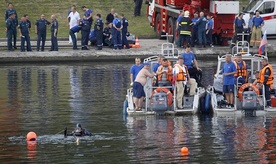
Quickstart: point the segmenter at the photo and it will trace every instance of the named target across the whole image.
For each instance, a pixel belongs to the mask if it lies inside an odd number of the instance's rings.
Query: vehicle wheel
[[[169,42],[172,43],[174,42],[175,26],[175,22],[173,18],[171,16],[168,21],[168,29],[167,27],[168,31],[168,35],[174,35],[170,37],[168,37]]]
[[[155,20],[155,25],[156,37],[159,39],[161,39],[162,31],[162,26],[161,17],[160,13],[158,13]]]

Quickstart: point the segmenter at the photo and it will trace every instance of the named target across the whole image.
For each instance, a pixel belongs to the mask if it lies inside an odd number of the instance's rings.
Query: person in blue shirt
[[[256,11],[256,15],[257,16],[253,17],[252,23],[253,25],[251,37],[250,44],[251,47],[255,46],[259,47],[260,45],[261,39],[261,35],[262,31],[261,30],[264,25],[264,21],[262,17],[260,15],[259,11]]]
[[[81,27],[82,25],[81,32],[81,44],[82,46],[81,50],[89,50],[88,47],[89,34],[90,32],[91,27],[90,23],[85,16],[84,16],[82,20],[80,22]]]
[[[194,13],[194,18],[192,20],[193,24],[192,29],[192,34],[191,43],[191,47],[194,47],[197,42],[198,38],[197,40],[198,36],[198,25],[197,27],[196,23],[199,18],[198,17],[198,13]]]
[[[13,20],[13,24],[15,24],[15,27],[19,26],[18,25],[18,18],[16,10],[13,8],[13,4],[12,3],[8,3],[8,8],[5,13],[5,21],[8,19],[11,13],[15,14],[14,18],[11,20]],[[14,28],[11,32],[12,32],[13,37],[13,41],[14,45],[13,44],[14,49],[17,49],[16,45],[17,35],[17,28]]]
[[[223,66],[222,72],[223,78],[223,91],[226,97],[226,99],[228,103],[227,108],[233,108],[234,106],[234,87],[235,79],[234,74],[237,72],[235,64],[232,61],[232,56],[231,54],[227,54],[225,59],[226,61]]]
[[[73,26],[69,31],[69,35],[71,36],[73,44],[73,50],[78,50],[77,45],[77,40],[75,34],[75,33],[80,31],[82,27],[81,25],[75,25],[77,26]]]
[[[198,86],[202,86],[201,82],[202,78],[202,72],[201,68],[199,68],[196,56],[195,55],[191,50],[191,47],[188,45],[187,44],[185,51],[180,55],[183,56],[184,60],[184,64],[188,69],[188,71],[190,75],[190,77],[195,79],[198,84]]]
[[[214,22],[211,16],[209,15],[207,15],[207,21],[208,19],[206,30],[206,36],[207,44],[211,46],[209,47],[214,47],[212,41],[212,34],[214,26]]]
[[[137,57],[136,59],[135,57],[135,63],[130,69],[130,83],[131,81],[130,85],[132,86],[134,81],[135,81],[136,77],[139,72],[143,67],[143,65],[141,63],[141,59]]]
[[[203,12],[200,12],[200,17],[195,24],[196,25],[198,26],[198,45],[200,49],[203,45],[204,48],[206,45],[206,29],[207,19],[205,17]]]
[[[103,21],[101,17],[101,14],[97,14],[96,16],[97,18],[94,28],[95,33],[97,41],[97,50],[102,50],[103,42]]]
[[[90,45],[92,45],[90,46],[96,45],[97,39],[95,34],[95,30],[93,30],[95,29],[91,30],[89,35],[89,39],[91,43]]]
[[[87,19],[90,24],[90,28],[91,28],[93,21],[93,17],[92,13],[93,13],[91,9],[87,8],[86,6],[82,6],[82,10],[84,11],[84,15],[86,19]]]
[[[247,32],[249,35],[248,34],[247,39],[248,43],[250,43],[251,36],[252,32],[253,24],[253,20],[254,12],[250,12],[248,23],[248,27]]]
[[[118,15],[116,12],[114,15],[114,19],[112,23],[113,24],[112,37],[114,46],[114,50],[120,49],[119,50],[122,48],[122,44],[121,35],[122,25],[121,21],[118,17]]]
[[[237,40],[241,41],[241,37],[236,34],[241,33],[245,32],[244,31],[243,25],[244,26],[245,26],[245,22],[243,18],[243,13],[240,13],[234,20],[233,29],[234,29],[233,31],[234,35],[232,43],[234,45],[236,44]]]
[[[127,38],[128,26],[128,21],[124,16],[124,14],[121,14],[122,26],[123,26],[122,29],[122,47],[123,49],[125,45],[127,50],[128,49],[130,48]]]
[[[25,41],[27,44],[27,51],[32,51],[31,48],[30,38],[29,33],[29,27],[25,17],[23,17],[22,16],[21,21],[18,28],[21,39],[21,52],[24,52],[25,50]]]
[[[48,20],[45,19],[45,15],[43,14],[42,14],[40,19],[36,21],[35,26],[35,32],[37,35],[37,51],[39,51],[40,49],[40,42],[42,42],[41,46],[41,51],[45,51],[44,50],[45,45],[46,37],[47,26],[51,24]]]
[[[179,24],[184,15],[184,12],[185,11],[181,10],[176,22],[176,27],[175,31],[179,32],[177,33],[179,34],[180,33],[180,29]],[[177,45],[179,45],[180,38],[178,36],[178,40],[176,42]]]

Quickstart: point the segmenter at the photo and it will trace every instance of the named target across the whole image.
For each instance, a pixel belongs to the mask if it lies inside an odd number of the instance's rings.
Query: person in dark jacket
[[[81,25],[75,25],[77,26],[73,26],[71,29],[70,27],[69,34],[71,36],[73,44],[73,50],[78,50],[77,45],[77,39],[75,35],[75,33],[79,32],[81,29],[82,28]]]
[[[141,9],[143,1],[144,0],[134,0],[135,5],[134,12],[134,16],[136,17],[137,16],[141,16]]]
[[[58,51],[58,43],[57,39],[58,29],[58,21],[56,20],[56,16],[54,15],[51,16],[52,21],[51,26],[51,47],[50,51]]]
[[[38,36],[37,41],[37,51],[39,51],[40,49],[40,42],[42,42],[41,46],[41,51],[45,51],[44,50],[46,38],[46,34],[47,26],[51,24],[48,20],[46,20],[44,15],[42,14],[40,19],[36,21],[35,26],[35,32],[37,35]]]
[[[114,17],[115,9],[112,8],[110,13],[107,15],[106,20],[106,24],[112,23],[114,19]]]
[[[89,50],[88,47],[88,43],[90,31],[91,28],[90,23],[85,16],[84,16],[82,20],[80,21],[81,29],[81,42],[82,48],[80,49],[85,50]]]
[[[30,38],[29,33],[29,26],[27,22],[25,17],[22,17],[21,20],[20,24],[19,22],[19,26],[18,28],[21,40],[21,52],[24,52],[25,50],[25,41],[27,44],[27,51],[32,51],[31,48]]]
[[[111,48],[113,44],[112,41],[112,23],[110,23],[104,28],[103,35],[104,46],[109,46]]]
[[[96,42],[97,46],[97,50],[102,50],[103,42],[103,22],[101,18],[101,14],[97,14],[97,16],[96,14],[97,20],[94,27],[95,34],[97,39],[97,44]]]
[[[122,47],[123,49],[125,45],[126,47],[124,48],[129,49],[130,47],[127,39],[128,25],[128,21],[124,16],[124,14],[121,14],[122,24],[123,28],[122,26]]]
[[[184,13],[184,17],[182,17],[179,23],[180,28],[179,33],[180,33],[179,38],[180,36],[179,45],[177,46],[182,47],[183,47],[184,41],[186,41],[186,45],[190,45],[191,44],[190,40],[191,36],[191,27],[193,24],[193,23],[189,17],[189,11],[185,11]]]
[[[14,34],[14,30],[16,30],[16,25],[14,20],[15,16],[15,14],[13,13],[9,13],[9,17],[6,21],[6,30],[7,42],[8,51],[13,51],[14,49],[12,47],[12,37]]]
[[[201,49],[202,45],[204,47],[206,47],[207,40],[206,39],[206,29],[207,19],[205,17],[203,12],[200,12],[200,17],[195,24],[198,26],[198,45]]]
[[[10,16],[11,13],[15,14],[14,18],[12,19],[13,21],[13,23],[15,26],[16,27],[18,26],[18,18],[16,10],[14,9],[12,3],[8,3],[8,8],[5,13],[5,20],[7,20]],[[12,32],[14,45],[13,44],[14,49],[17,49],[16,45],[17,35],[17,30],[16,28],[14,29],[10,32]]]

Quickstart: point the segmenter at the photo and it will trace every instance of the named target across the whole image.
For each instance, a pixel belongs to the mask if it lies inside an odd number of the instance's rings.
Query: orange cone
[[[139,43],[138,36],[136,36],[135,47],[136,48],[141,48],[140,44]]]

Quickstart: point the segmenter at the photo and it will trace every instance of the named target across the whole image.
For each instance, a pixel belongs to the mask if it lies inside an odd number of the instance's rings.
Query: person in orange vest
[[[233,63],[235,64],[237,72],[234,75],[236,79],[237,82],[237,78],[240,77],[238,83],[244,84],[245,83],[248,81],[248,66],[245,61],[242,60],[242,56],[241,54],[237,54],[236,56],[236,60]]]
[[[272,88],[274,81],[273,73],[273,69],[271,65],[269,64],[267,59],[265,58],[262,59],[262,64],[263,68],[261,69],[259,77],[260,77],[259,83],[263,85],[264,87],[264,91],[266,102],[266,106],[267,108],[271,108],[271,104],[270,91]]]
[[[158,69],[156,73],[158,77],[157,80],[158,78],[158,85],[161,86],[169,86],[171,85],[172,77],[172,70],[173,70],[172,66],[170,66],[168,59],[164,58],[162,61],[162,65],[159,66]]]
[[[184,63],[184,59],[183,56],[180,55],[178,58],[178,60],[177,64],[175,64],[173,69],[175,82],[176,89],[176,93],[177,107],[179,109],[183,109],[183,100],[185,85],[189,84],[191,85],[190,90],[190,95],[194,95],[195,93],[195,89],[197,86],[196,80],[192,78],[191,79],[189,75],[188,68],[182,63]]]

